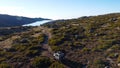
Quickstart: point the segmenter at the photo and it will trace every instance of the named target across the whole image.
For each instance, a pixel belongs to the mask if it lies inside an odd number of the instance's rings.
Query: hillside
[[[18,16],[14,16],[2,14],[0,14],[0,27],[7,27],[16,26],[20,26],[26,24],[32,23],[38,21],[46,20],[48,19],[40,18],[31,18]]]
[[[23,68],[71,68],[119,68],[120,66],[120,13],[115,13],[111,14],[102,15],[94,16],[90,16],[88,17],[86,16],[74,19],[62,20],[58,20],[44,24],[40,26],[36,27],[14,27],[7,29],[9,28],[4,29],[4,32],[1,32],[0,37],[0,68],[4,67]],[[53,54],[58,51],[59,51],[63,52],[65,56],[62,60],[56,60]],[[22,31],[15,31],[12,29],[18,29]],[[0,31],[3,30],[2,28]],[[6,32],[11,31],[8,33]]]

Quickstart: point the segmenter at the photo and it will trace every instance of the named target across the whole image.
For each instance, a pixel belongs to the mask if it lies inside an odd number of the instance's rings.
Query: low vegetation
[[[82,17],[75,19],[63,20],[59,20],[47,23],[42,25],[38,27],[26,27],[26,30],[27,28],[31,30],[28,30],[18,32],[8,33],[6,31],[5,35],[2,31],[0,37],[0,43],[3,42],[4,42],[14,36],[20,36],[13,39],[11,39],[11,47],[8,48],[4,46],[6,45],[0,44],[0,68],[11,68],[11,67],[15,68],[15,66],[21,68],[38,68],[42,67],[47,68],[80,68],[84,67],[93,68],[104,68],[106,67],[119,68],[120,58],[120,54],[119,56],[120,50],[120,14],[119,13],[115,13],[111,14],[101,15],[98,16]],[[63,51],[65,52],[65,56],[64,60],[61,61],[57,60],[54,59],[53,54],[53,53],[57,51]],[[49,32],[50,33],[45,32],[42,31],[46,30],[44,28],[52,29]],[[49,37],[49,33],[53,36]],[[42,27],[43,29],[40,28]],[[52,52],[52,56],[51,54]]]

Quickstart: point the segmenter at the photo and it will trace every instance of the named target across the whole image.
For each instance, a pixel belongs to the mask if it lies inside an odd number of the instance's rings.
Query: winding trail
[[[52,36],[50,32],[50,29],[43,27],[39,27],[42,29],[42,33],[44,33],[46,35],[45,40],[42,47],[46,50],[43,52],[42,51],[42,56],[46,56],[52,58],[53,58],[53,52],[51,48],[48,43],[48,41],[51,37],[52,39]]]

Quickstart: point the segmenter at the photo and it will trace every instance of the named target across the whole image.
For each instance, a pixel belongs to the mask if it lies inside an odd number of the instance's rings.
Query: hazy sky
[[[102,14],[117,12],[120,12],[120,0],[0,0],[0,14],[6,14],[15,15],[31,17],[40,17],[54,19],[66,19],[75,18],[83,16],[97,15]]]

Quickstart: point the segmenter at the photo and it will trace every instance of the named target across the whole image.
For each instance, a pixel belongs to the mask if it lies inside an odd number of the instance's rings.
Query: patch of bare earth
[[[14,39],[19,38],[21,37],[19,36],[12,36],[12,37],[0,42],[0,48],[11,48],[12,44]]]
[[[44,50],[45,49],[46,50],[42,52],[42,56],[46,56],[52,58],[53,58],[53,52],[51,48],[48,43],[48,41],[52,36],[50,32],[50,29],[43,27],[39,27],[42,29],[42,33],[44,33],[47,37],[46,36],[45,41],[42,46]]]

